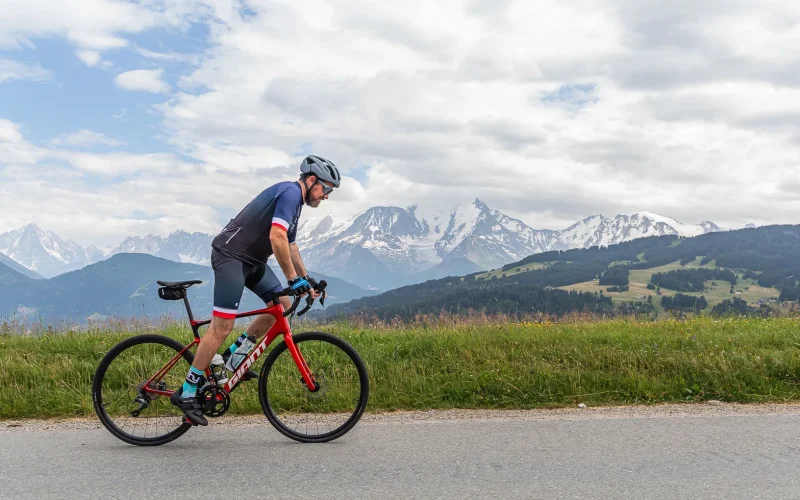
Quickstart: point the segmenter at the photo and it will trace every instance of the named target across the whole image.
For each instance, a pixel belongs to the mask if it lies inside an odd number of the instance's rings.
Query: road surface
[[[67,498],[205,498],[368,499],[399,498],[590,499],[603,498],[626,499],[765,499],[800,498],[800,406],[670,405],[661,407],[515,412],[439,412],[368,415],[347,436],[328,444],[302,444],[293,442],[272,429],[263,417],[223,417],[207,428],[195,428],[173,443],[153,448],[140,448],[120,442],[93,420],[51,424],[0,421],[0,498],[26,499]]]

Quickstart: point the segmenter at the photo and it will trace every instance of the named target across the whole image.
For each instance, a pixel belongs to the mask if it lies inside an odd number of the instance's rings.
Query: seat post
[[[193,315],[191,309],[190,304],[187,297],[188,295],[185,288],[184,288],[183,293],[183,300],[187,310],[188,316],[190,321],[194,321]]]

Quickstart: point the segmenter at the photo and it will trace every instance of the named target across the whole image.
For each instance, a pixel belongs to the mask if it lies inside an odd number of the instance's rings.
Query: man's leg
[[[226,351],[222,356],[226,361],[226,367],[230,370],[235,370],[244,358],[238,355],[234,357],[234,353],[245,340],[245,338],[254,343],[268,332],[275,323],[275,318],[270,314],[262,314],[249,324],[246,330]],[[274,293],[280,291],[284,288],[272,270],[265,264],[246,276],[245,286],[261,298],[268,308],[276,303],[272,299]],[[257,373],[249,369],[244,375],[243,380],[249,380],[257,377]],[[291,305],[291,300],[287,297],[281,297],[280,300],[285,309]]]
[[[263,314],[256,317],[256,319],[247,326],[246,333],[247,335],[259,338],[266,334],[272,327],[275,323],[275,318],[270,314]],[[290,297],[284,296],[279,299],[283,305],[284,309],[288,309],[291,305],[292,302]],[[268,306],[274,304],[274,302],[270,301]]]
[[[279,292],[284,288],[280,281],[269,266],[265,265],[257,272],[247,278],[245,286],[262,299],[268,307],[276,303],[271,300],[273,292]],[[269,314],[261,314],[247,327],[247,334],[252,336],[258,338],[266,334],[275,322],[275,318]],[[287,296],[279,298],[285,309],[288,309],[291,305],[291,298]]]
[[[212,316],[212,320],[208,328],[203,336],[198,346],[192,366],[202,372],[209,366],[212,359],[232,330],[235,322],[234,318],[228,319],[217,316]]]
[[[196,392],[203,380],[205,370],[209,365],[213,357],[232,329],[245,283],[246,265],[240,261],[223,255],[213,250],[211,260],[215,275],[214,290],[214,304],[212,320],[208,328],[201,338],[195,357],[182,388],[174,393],[170,399],[172,403],[179,407],[190,421],[199,425],[207,425],[207,421],[203,414],[200,404],[196,396]]]

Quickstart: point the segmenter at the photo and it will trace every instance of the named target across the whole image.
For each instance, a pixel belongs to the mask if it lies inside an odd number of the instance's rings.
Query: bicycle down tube
[[[276,337],[282,334],[292,357],[298,368],[305,384],[312,392],[316,390],[316,385],[312,375],[302,355],[293,341],[290,326],[287,319],[283,316],[284,310],[282,305],[279,301],[276,305],[269,307],[237,314],[236,318],[265,314],[271,314],[276,320],[268,332],[235,371],[222,389],[229,394],[236,387],[247,370],[254,364]],[[159,379],[174,366],[181,357],[183,352],[200,342],[199,327],[209,324],[212,320],[190,320],[194,333],[195,339],[190,343],[144,385],[144,391],[151,393],[169,396],[172,391],[165,391],[149,387],[152,382]],[[211,380],[210,366],[205,371],[206,379]]]

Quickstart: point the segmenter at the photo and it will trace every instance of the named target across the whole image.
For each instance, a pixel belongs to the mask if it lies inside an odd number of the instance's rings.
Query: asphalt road
[[[559,498],[682,499],[800,499],[800,413],[785,414],[684,416],[542,419],[493,418],[448,420],[396,419],[365,421],[340,440],[325,444],[299,444],[285,438],[267,424],[241,427],[215,426],[193,429],[175,442],[156,448],[133,447],[118,440],[103,429],[82,430],[56,429],[34,432],[8,430],[0,433],[0,498],[26,499],[67,498],[254,498],[319,499],[438,498],[555,499]]]

